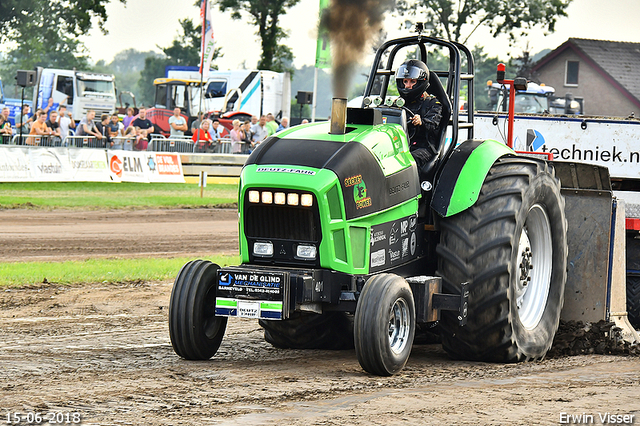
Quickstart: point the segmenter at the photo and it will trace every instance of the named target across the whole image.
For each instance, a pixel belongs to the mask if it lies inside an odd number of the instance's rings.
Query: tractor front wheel
[[[177,276],[172,290],[169,308],[169,325],[170,339],[175,352],[181,357],[190,360],[205,360],[210,358],[217,352],[226,330],[227,318],[215,316],[215,308],[218,265],[206,260],[194,260],[185,264]]]
[[[354,338],[356,354],[362,368],[369,373],[382,376],[390,376],[403,369],[410,355],[414,337],[416,324],[414,300],[409,284],[401,277],[391,274],[380,274],[368,279],[357,304],[354,321]]]

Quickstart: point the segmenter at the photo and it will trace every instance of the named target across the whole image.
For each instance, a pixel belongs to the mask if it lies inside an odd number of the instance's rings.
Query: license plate
[[[239,268],[225,268],[218,270],[218,284],[216,294],[215,314],[219,316],[233,316],[249,318],[270,319],[280,320],[288,317],[289,272],[263,271],[249,271]]]

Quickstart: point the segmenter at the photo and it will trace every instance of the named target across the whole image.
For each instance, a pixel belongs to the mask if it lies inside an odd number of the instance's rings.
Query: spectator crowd
[[[102,147],[112,149],[125,149],[143,151],[147,149],[151,135],[157,130],[146,115],[146,108],[140,107],[137,117],[133,108],[128,107],[122,121],[118,114],[103,114],[97,119],[95,110],[89,110],[77,125],[64,103],[56,107],[51,97],[46,106],[38,109],[31,115],[29,105],[25,105],[15,118],[15,123],[13,127],[9,120],[10,111],[8,107],[2,109],[0,116],[0,143],[9,144],[15,135],[23,135],[19,144],[57,146],[73,146],[74,136],[83,138],[85,145],[88,138],[95,142],[91,147]],[[206,118],[203,113],[199,113],[197,119],[189,126],[179,107],[175,108],[172,115],[168,120],[170,131],[169,139],[189,140],[185,133],[191,132],[190,140],[195,152],[210,153],[219,151],[219,145],[224,141],[231,144],[231,154],[249,154],[261,143],[270,136],[289,127],[288,117],[283,117],[278,124],[273,114],[269,113],[260,117],[252,116],[250,120],[241,121],[237,119],[233,120],[231,131],[224,127],[217,118]]]

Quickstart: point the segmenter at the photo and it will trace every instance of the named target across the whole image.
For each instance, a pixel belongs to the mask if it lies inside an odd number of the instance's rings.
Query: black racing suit
[[[424,167],[430,164],[431,160],[438,154],[438,148],[440,136],[437,131],[442,117],[442,106],[436,97],[430,95],[426,94],[411,102],[408,102],[405,106],[412,112],[420,116],[422,123],[420,126],[414,126],[408,116],[408,134],[412,135],[409,142],[410,146],[410,151],[416,161],[419,174],[422,180],[428,170],[423,170]]]

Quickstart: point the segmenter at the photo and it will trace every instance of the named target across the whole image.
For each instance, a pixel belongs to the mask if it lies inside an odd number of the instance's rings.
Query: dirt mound
[[[633,345],[623,340],[620,328],[616,326],[614,322],[607,322],[603,320],[596,323],[584,323],[580,321],[561,321],[551,349],[547,354],[547,358],[555,358],[563,356],[572,355],[600,354],[603,355],[629,355],[640,356],[640,345],[635,344]]]

